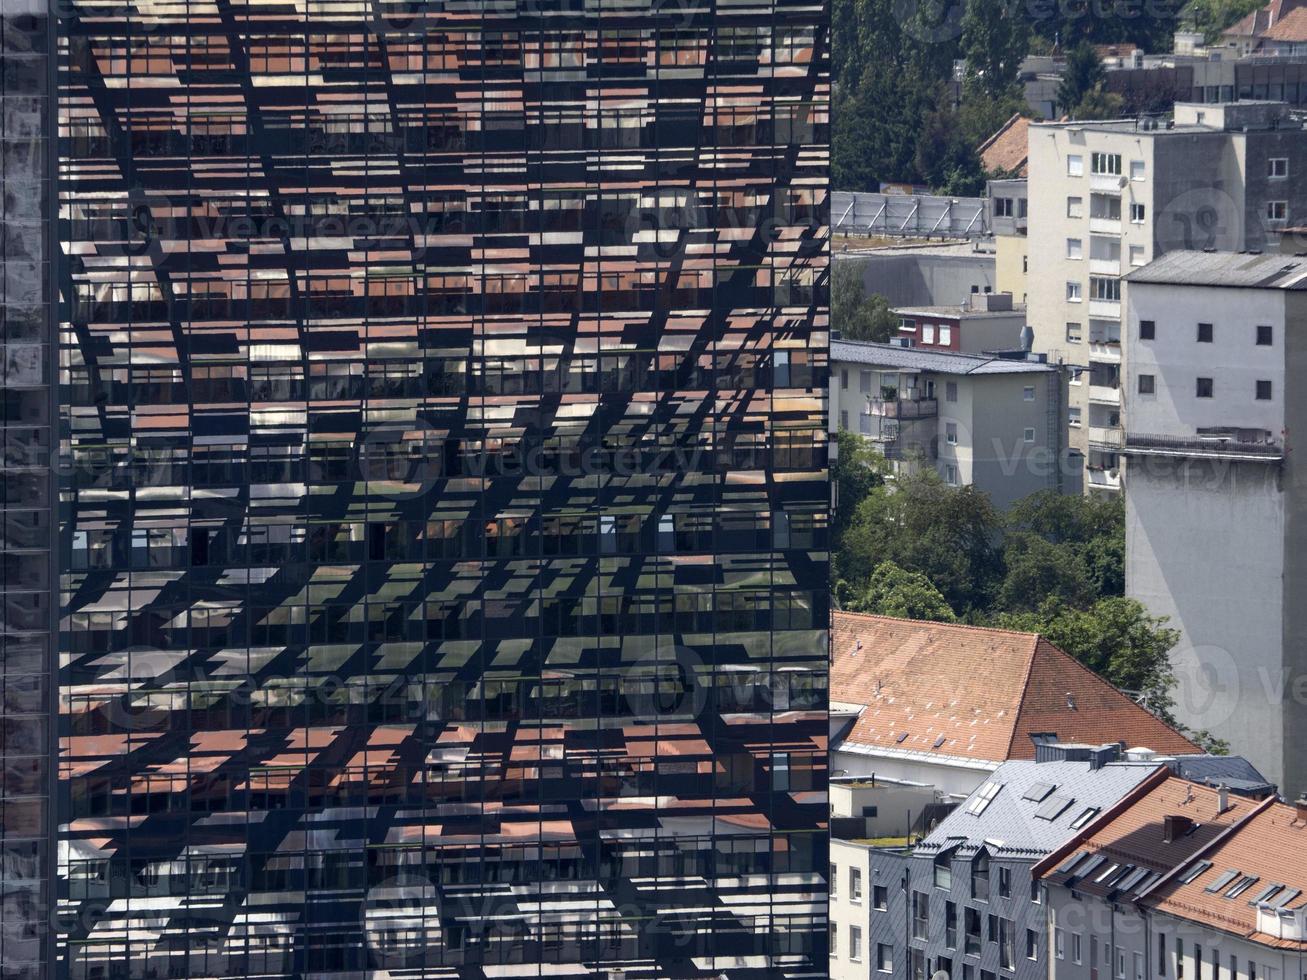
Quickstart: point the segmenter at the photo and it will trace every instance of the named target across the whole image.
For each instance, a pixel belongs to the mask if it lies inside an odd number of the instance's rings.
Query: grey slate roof
[[[1167,253],[1124,277],[1128,282],[1219,287],[1307,290],[1307,257],[1273,253],[1256,254],[1248,253],[1192,251],[1176,251]]]
[[[1043,373],[1056,370],[1054,366],[1040,362],[916,348],[906,348],[895,345],[857,341],[832,340],[830,344],[830,362],[850,362],[891,369],[959,375],[992,374]]]
[[[1162,767],[1156,763],[1112,762],[1095,769],[1087,761],[1008,761],[993,772],[987,782],[947,816],[916,850],[928,855],[960,844],[959,855],[974,853],[984,844],[992,854],[1043,856],[1055,850],[1079,831],[1071,825],[1091,806],[1100,811],[1113,805]],[[989,783],[1001,784],[1000,790],[978,816],[967,811]],[[1072,800],[1051,820],[1036,815],[1042,810],[1046,813],[1054,796]],[[1040,794],[1031,790],[1039,784],[1050,784],[1053,788],[1038,799],[1026,799]]]
[[[1194,782],[1212,786],[1224,785],[1236,792],[1259,794],[1273,791],[1275,787],[1247,760],[1240,756],[1191,755],[1174,757],[1170,767],[1177,775]]]

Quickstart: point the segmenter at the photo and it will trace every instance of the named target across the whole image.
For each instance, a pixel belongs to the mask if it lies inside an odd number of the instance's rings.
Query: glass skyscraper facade
[[[814,0],[408,0],[70,0],[53,34],[58,313],[46,316],[57,381],[59,543],[56,748],[53,976],[73,978],[488,977],[812,977],[826,973],[827,383],[828,13]]]

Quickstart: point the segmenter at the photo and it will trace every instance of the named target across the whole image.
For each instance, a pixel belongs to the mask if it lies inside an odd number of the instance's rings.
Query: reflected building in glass
[[[809,0],[576,0],[533,4],[332,0],[70,0],[57,35],[58,400],[60,544],[54,976],[76,978],[813,977],[826,971],[827,327],[828,11]]]

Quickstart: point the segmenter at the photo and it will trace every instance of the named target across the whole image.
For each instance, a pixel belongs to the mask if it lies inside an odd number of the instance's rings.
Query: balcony
[[[1098,318],[1109,318],[1119,320],[1120,316],[1121,305],[1119,300],[1105,300],[1089,299],[1089,317]]]
[[[905,398],[901,399],[872,399],[869,403],[870,415],[903,420],[915,420],[935,417],[938,413],[938,401],[934,398]]]
[[[1121,401],[1121,395],[1119,387],[1091,383],[1089,390],[1089,399],[1091,403],[1120,406]]]
[[[1121,487],[1120,469],[1107,469],[1088,467],[1087,472],[1089,485],[1091,489],[1109,492],[1119,491]]]
[[[1189,458],[1219,458],[1238,461],[1277,463],[1284,459],[1284,450],[1281,444],[1268,438],[1263,440],[1251,438],[1233,432],[1229,434],[1179,436],[1139,433],[1126,433],[1122,452],[1128,456],[1165,456]]]
[[[1123,442],[1123,431],[1117,427],[1089,425],[1088,430],[1088,442],[1091,449],[1109,452],[1119,452]]]
[[[1096,217],[1091,216],[1089,222],[1089,228],[1091,233],[1098,234],[1120,235],[1122,230],[1122,224],[1120,218]]]
[[[1096,341],[1091,336],[1089,348],[1090,360],[1116,364],[1121,362],[1121,346],[1119,341]]]
[[[1099,259],[1091,258],[1089,261],[1089,272],[1094,275],[1115,276],[1119,276],[1121,272],[1121,265],[1119,257],[1116,259]]]

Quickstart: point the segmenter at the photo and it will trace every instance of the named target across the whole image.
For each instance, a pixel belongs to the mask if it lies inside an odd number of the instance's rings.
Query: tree
[[[1119,94],[1105,91],[1101,81],[1091,89],[1069,113],[1074,119],[1081,120],[1112,119],[1121,117],[1125,99]]]
[[[1097,598],[1124,594],[1124,505],[1119,497],[1100,495],[1069,495],[1050,490],[1035,493],[1011,506],[1006,519],[1008,534],[1003,552],[1008,571],[1000,597],[1002,608],[1011,611],[1033,608],[1031,598],[1038,595],[1039,577],[1053,575],[1053,568],[1036,569],[1051,565],[1061,571],[1057,593],[1065,601],[1079,606]],[[1077,601],[1078,587],[1074,583],[1082,580],[1088,584],[1091,595]],[[1029,544],[1033,535],[1048,543],[1042,547]]]
[[[1056,91],[1056,100],[1058,111],[1070,113],[1080,106],[1085,97],[1105,79],[1105,72],[1095,50],[1088,41],[1083,41],[1068,53],[1063,74]]]
[[[968,88],[994,98],[1007,93],[1017,81],[1021,62],[1029,51],[1031,35],[1030,26],[1024,15],[1025,6],[1001,0],[969,0],[962,21],[961,49],[966,63],[966,83]]]
[[[877,487],[883,486],[888,466],[883,456],[874,450],[868,441],[856,433],[841,429],[836,436],[837,456],[831,463],[831,481],[835,489],[835,505],[833,513],[833,537],[838,551],[840,538],[860,503]]]
[[[865,588],[860,592],[854,592],[844,600],[843,608],[856,612],[872,613],[900,618],[946,622],[956,622],[956,616],[938,590],[924,574],[905,570],[891,561],[886,561],[877,566]]]
[[[1096,601],[1089,609],[1077,609],[1051,598],[1035,612],[999,615],[992,625],[1038,633],[1116,686],[1139,697],[1154,713],[1171,723],[1174,699],[1171,693],[1175,680],[1168,653],[1179,640],[1180,632],[1166,626],[1166,617],[1152,617],[1137,599],[1110,597]]]
[[[1072,547],[1056,544],[1034,534],[1022,534],[1008,540],[1003,555],[1007,570],[997,598],[999,606],[1006,611],[1034,611],[1050,598],[1067,605],[1080,608],[1093,602],[1097,595],[1093,578],[1082,556]]]
[[[1203,33],[1205,42],[1209,44],[1217,40],[1222,32],[1252,11],[1265,5],[1264,0],[1190,0],[1182,12],[1181,19],[1187,27]]]
[[[874,488],[858,507],[836,550],[835,562],[839,575],[854,584],[868,581],[881,562],[892,561],[904,569],[922,573],[935,585],[951,608],[961,613],[986,609],[1002,572],[996,541],[1001,522],[987,495],[971,487],[948,487],[931,468],[899,478],[893,483]]]
[[[863,282],[861,264],[848,260],[834,261],[831,277],[831,323],[833,328],[839,330],[843,339],[885,342],[898,331],[899,319],[892,312],[886,299],[878,294],[867,296]]]

